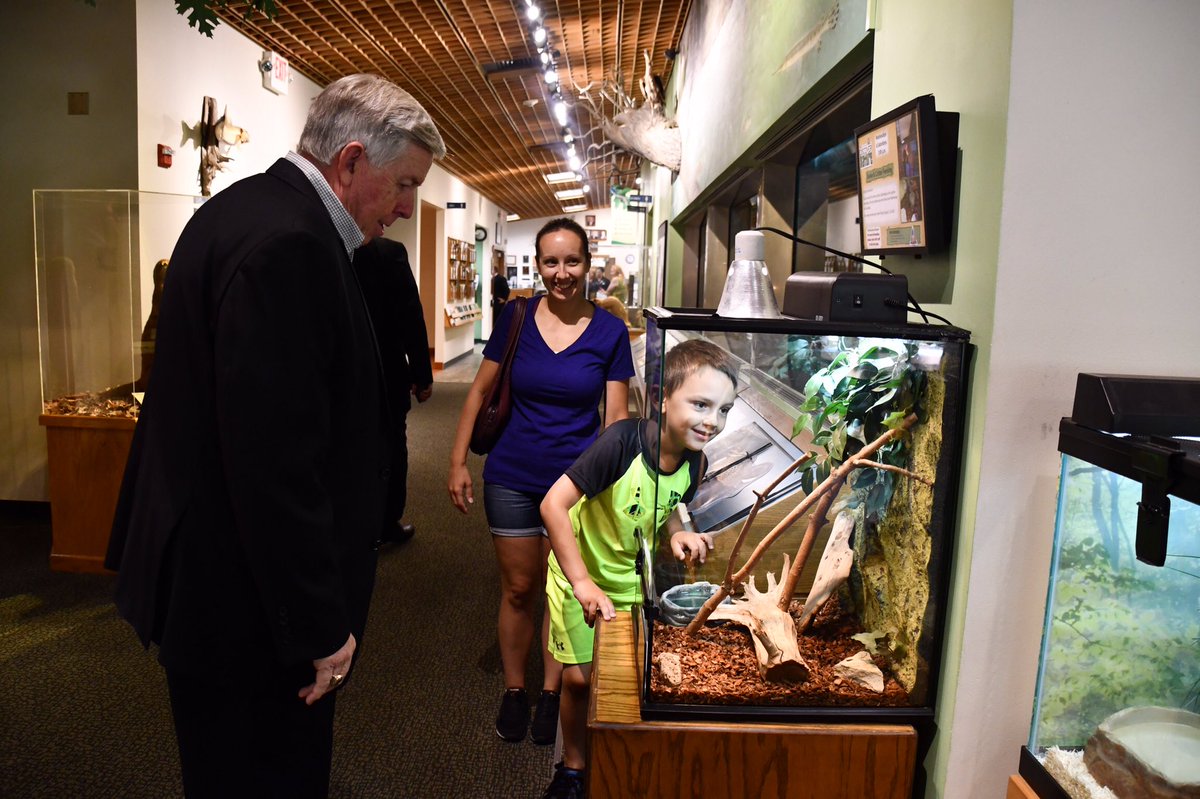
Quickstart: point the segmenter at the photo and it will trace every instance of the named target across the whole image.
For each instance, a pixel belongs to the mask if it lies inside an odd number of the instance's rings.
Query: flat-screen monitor
[[[862,253],[878,255],[933,252],[945,248],[949,225],[943,215],[950,198],[944,195],[938,120],[933,95],[926,95],[910,101],[855,130]]]

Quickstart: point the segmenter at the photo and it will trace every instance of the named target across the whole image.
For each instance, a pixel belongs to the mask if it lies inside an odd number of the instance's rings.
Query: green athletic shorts
[[[569,582],[552,568],[547,572],[547,611],[550,621],[548,649],[557,661],[566,665],[590,664],[593,659],[595,628],[587,626],[581,604],[575,598]],[[630,604],[613,603],[617,612],[629,612]]]

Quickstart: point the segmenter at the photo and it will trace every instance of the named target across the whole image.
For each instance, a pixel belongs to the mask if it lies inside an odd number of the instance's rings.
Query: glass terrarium
[[[157,303],[168,259],[180,233],[197,206],[198,197],[123,190],[35,190],[33,194],[43,413],[56,416],[137,417],[133,393],[144,390],[153,358]]]
[[[968,331],[946,326],[822,322],[788,319],[728,319],[707,311],[647,309],[645,384],[649,409],[657,408],[665,354],[684,340],[702,337],[720,346],[738,368],[738,394],[723,431],[705,446],[706,470],[679,523],[713,535],[714,549],[703,565],[691,569],[673,558],[663,531],[645,548],[641,624],[636,626],[642,717],[650,719],[912,723],[930,741],[946,611],[971,346]]]
[[[1022,752],[1020,773],[1041,797],[1117,797],[1200,796],[1200,652],[1200,442],[1183,436],[1200,435],[1200,381],[1082,374],[1079,378],[1072,417],[1061,420],[1059,443],[1062,461],[1047,606],[1029,746]]]

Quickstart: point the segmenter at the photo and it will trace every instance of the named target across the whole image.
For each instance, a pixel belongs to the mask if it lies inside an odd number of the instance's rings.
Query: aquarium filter
[[[837,322],[903,323],[907,320],[907,278],[902,275],[853,273],[849,272],[833,273],[800,272],[791,275],[786,282],[783,309],[784,315],[801,319]]]

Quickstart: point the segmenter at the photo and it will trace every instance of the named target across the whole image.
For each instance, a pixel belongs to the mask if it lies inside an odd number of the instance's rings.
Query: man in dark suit
[[[387,502],[381,537],[384,542],[403,543],[415,534],[414,526],[403,522],[406,499],[408,456],[406,436],[406,416],[411,407],[411,395],[422,403],[431,397],[433,378],[428,339],[418,287],[409,264],[406,248],[401,243],[385,238],[375,238],[359,249],[354,257],[354,268],[364,292],[382,359],[391,414],[391,444],[392,454]]]
[[[124,477],[106,563],[118,572],[116,604],[146,646],[156,642],[166,674],[187,796],[322,797],[328,795],[335,689],[344,682],[367,619],[388,475],[387,414],[377,348],[350,257],[397,218],[412,215],[416,189],[445,147],[431,119],[412,96],[381,78],[358,74],[334,82],[313,101],[298,147],[263,173],[238,182],[207,201],[186,226],[173,252],[161,304],[154,366]]]

